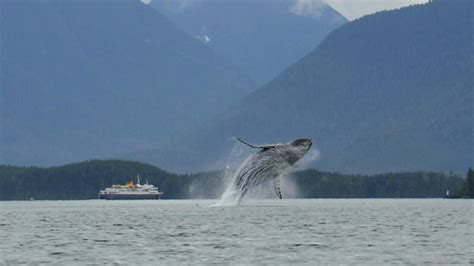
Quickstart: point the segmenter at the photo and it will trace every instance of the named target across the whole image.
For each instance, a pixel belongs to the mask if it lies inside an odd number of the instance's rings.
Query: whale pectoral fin
[[[261,145],[257,145],[251,144],[237,137],[236,138],[237,140],[246,145],[252,148],[267,150],[266,149],[274,148],[276,145],[277,144]]]
[[[277,195],[280,199],[282,199],[281,184],[280,186],[281,182],[281,178],[279,177],[275,179],[274,180],[274,189]]]

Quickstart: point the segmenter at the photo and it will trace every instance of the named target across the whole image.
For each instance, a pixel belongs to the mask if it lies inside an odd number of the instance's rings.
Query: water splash
[[[247,161],[252,160],[251,156],[250,156],[241,164],[239,169],[231,172],[232,177],[228,179],[227,187],[224,193],[223,193],[219,202],[212,206],[235,206],[239,205],[244,195],[249,198],[274,198],[275,194],[272,183],[268,179],[264,182],[253,184],[253,186],[245,193],[242,189],[238,189],[235,184],[239,173],[242,167],[245,167]],[[281,166],[281,170],[282,169],[286,168],[286,170],[282,170],[281,177],[276,177],[281,179],[288,174],[292,170],[286,166]],[[260,178],[265,179],[263,176]]]
[[[223,180],[226,188],[219,201],[219,202],[211,206],[234,206],[238,205],[239,191],[235,190],[233,185],[235,181],[237,174],[244,162],[250,158],[252,154],[253,150],[237,141],[235,137],[228,140],[233,141],[233,145],[225,161],[225,168],[223,176]]]
[[[287,175],[296,168],[301,168],[319,159],[319,152],[315,149],[308,151],[312,141],[301,139],[290,143],[284,144],[272,145],[271,148],[265,148],[252,155],[247,157],[243,163],[239,160],[233,160],[233,156],[237,154],[241,155],[243,154],[233,149],[229,157],[229,162],[234,164],[234,166],[239,165],[239,169],[235,171],[229,169],[237,169],[228,167],[225,176],[227,183],[227,187],[220,200],[215,206],[237,206],[245,195],[252,197],[264,198],[275,197],[275,193],[279,195],[283,194],[280,190],[281,184],[291,189],[285,195],[297,196],[297,187],[291,180],[283,181],[283,177]],[[306,154],[309,156],[300,162],[295,166],[291,166]],[[269,188],[273,185],[273,189]]]
[[[308,151],[306,155],[297,162],[296,163],[293,168],[293,172],[296,169],[302,169],[310,167],[311,165],[320,159],[321,155],[319,151],[314,147]]]
[[[241,169],[236,167],[232,168],[229,166],[225,172],[224,179],[226,182],[226,189],[222,195],[220,201],[213,206],[235,206],[239,204],[239,200],[241,197],[241,192],[236,189],[234,185],[238,173]],[[237,163],[241,167],[252,157],[249,154],[246,159]],[[232,165],[236,165],[238,160],[231,160]],[[228,157],[231,158],[233,157]]]
[[[220,201],[215,204],[211,205],[211,207],[224,206],[237,206],[239,203],[239,192],[229,186],[226,190],[222,195]]]

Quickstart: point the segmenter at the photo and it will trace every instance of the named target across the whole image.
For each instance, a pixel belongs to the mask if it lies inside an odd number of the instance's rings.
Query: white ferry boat
[[[144,185],[140,184],[140,177],[138,174],[137,179],[137,183],[135,184],[131,181],[124,185],[117,185],[115,184],[111,187],[99,191],[99,199],[116,200],[134,200],[155,199],[159,199],[163,193],[158,191],[158,188],[151,184],[148,184],[148,180]]]

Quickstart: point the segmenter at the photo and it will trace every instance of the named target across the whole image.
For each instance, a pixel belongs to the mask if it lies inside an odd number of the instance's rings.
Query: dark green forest
[[[469,169],[466,176],[466,180],[464,184],[460,190],[455,191],[455,193],[449,196],[452,198],[473,198],[474,200],[474,171],[470,167]]]
[[[459,195],[465,185],[464,181],[461,177],[438,172],[417,172],[387,173],[367,176],[365,175],[348,175],[322,172],[314,169],[310,169],[298,172],[295,172],[291,178],[295,178],[298,186],[301,197],[310,198],[419,198],[446,197],[446,190],[450,190],[451,195]]]
[[[163,198],[168,199],[203,198],[219,198],[226,185],[225,172],[214,172],[179,175],[167,172],[151,165],[132,161],[112,160],[92,160],[83,162],[48,168],[28,167],[0,166],[0,200],[25,200],[31,198],[43,200],[96,199],[99,190],[114,184],[123,184],[134,179],[139,174],[150,183],[158,186],[160,190],[164,192]],[[296,185],[298,192],[297,197],[306,198],[409,198],[444,197],[447,189],[458,194],[467,193],[472,196],[474,181],[473,171],[469,170],[468,183],[461,177],[442,173],[426,172],[391,173],[367,176],[323,172],[314,169],[293,172],[286,179]]]

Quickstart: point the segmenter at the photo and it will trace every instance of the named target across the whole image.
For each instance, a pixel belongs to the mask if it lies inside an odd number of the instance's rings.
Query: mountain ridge
[[[322,158],[312,166],[331,171],[366,173],[407,170],[433,170],[463,172],[474,163],[472,116],[472,90],[473,58],[470,29],[472,4],[468,1],[434,1],[424,5],[412,6],[393,11],[386,11],[367,16],[344,25],[334,31],[313,51],[265,85],[228,109],[189,133],[173,146],[133,154],[127,157],[161,165],[173,170],[212,169],[222,164],[232,145],[227,140],[233,136],[238,136],[251,142],[262,143],[287,141],[299,137],[311,137]]]
[[[163,16],[150,7],[136,0],[120,1],[97,1],[75,2],[58,0],[42,2],[26,1],[0,1],[2,43],[0,57],[2,67],[1,84],[2,105],[0,109],[1,129],[0,162],[23,165],[54,165],[83,159],[108,157],[114,154],[147,147],[158,143],[224,109],[230,102],[246,94],[253,85],[253,81],[237,68],[214,53],[210,48],[179,30]]]
[[[257,1],[226,1],[212,0],[192,1],[183,6],[179,1],[164,1],[152,1],[150,5],[166,16],[179,27],[190,35],[199,39],[218,53],[244,70],[260,85],[274,77],[289,65],[302,57],[317,46],[329,32],[343,24],[347,21],[343,16],[326,4],[321,4],[318,9],[318,15],[304,15],[292,10],[297,1],[293,0]]]

